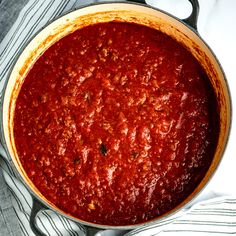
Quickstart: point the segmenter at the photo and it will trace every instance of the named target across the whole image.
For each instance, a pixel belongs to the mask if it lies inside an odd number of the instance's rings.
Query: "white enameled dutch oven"
[[[160,10],[151,7],[144,4],[144,0],[134,2],[109,2],[91,5],[76,9],[60,17],[49,24],[34,36],[32,39],[20,54],[10,74],[6,83],[3,96],[1,124],[2,132],[2,143],[6,150],[10,160],[11,164],[18,174],[22,181],[31,193],[33,200],[33,209],[30,218],[30,222],[32,229],[36,235],[44,235],[37,226],[35,219],[40,210],[50,209],[80,224],[85,226],[87,235],[95,235],[97,231],[104,229],[119,229],[128,230],[147,225],[153,224],[164,218],[169,216],[184,207],[201,191],[212,176],[220,162],[226,145],[229,134],[231,119],[231,107],[229,91],[225,76],[219,63],[211,50],[198,34],[196,25],[199,8],[197,0],[189,0],[193,7],[192,13],[188,19],[180,20]],[[14,142],[13,131],[13,122],[15,102],[21,86],[28,71],[40,55],[55,42],[66,35],[76,30],[91,24],[111,21],[132,22],[148,26],[156,29],[170,36],[186,47],[199,62],[205,70],[215,91],[217,98],[217,103],[220,120],[220,130],[218,143],[213,160],[207,173],[195,190],[180,204],[170,211],[163,215],[144,223],[134,225],[122,226],[114,226],[100,225],[84,221],[78,218],[70,216],[48,201],[37,189],[26,174],[19,160]]]

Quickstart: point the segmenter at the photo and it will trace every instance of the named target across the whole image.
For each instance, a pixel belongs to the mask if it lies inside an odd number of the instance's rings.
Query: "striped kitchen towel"
[[[213,236],[236,234],[236,198],[228,197],[220,197],[208,200],[200,202],[194,205],[190,208],[178,213],[171,217],[161,221],[157,224],[147,227],[134,230],[125,235],[128,236],[169,236],[178,235],[184,236],[211,235],[215,235]]]
[[[236,198],[223,197],[199,203],[186,210],[184,210],[169,218],[161,221],[157,224],[144,228],[137,229],[126,234],[127,236],[136,235],[143,235],[147,236],[152,235],[163,235],[167,236],[172,235],[221,235],[236,234]],[[62,14],[81,5],[93,2],[89,0],[84,1],[80,0],[30,0],[24,8],[23,8],[13,26],[0,44],[0,95],[2,92],[2,88],[15,59],[22,49],[34,34],[48,22]],[[13,236],[16,235],[33,236],[29,223],[29,217],[32,206],[32,200],[28,191],[24,186],[17,178],[14,172],[8,163],[7,157],[2,147],[0,147],[0,164],[2,173],[11,193],[11,200],[8,195],[3,195],[8,192],[2,186],[0,181],[0,236],[6,236],[7,229],[3,227],[14,228],[15,226],[16,231],[9,231],[9,235]],[[84,235],[82,227],[67,219],[50,211],[44,211],[39,216],[37,222],[39,227],[45,235],[53,236]],[[101,233],[100,235],[121,235],[120,232],[110,232]],[[12,202],[13,206],[13,211],[6,210]],[[15,216],[19,224],[19,231],[14,218]]]

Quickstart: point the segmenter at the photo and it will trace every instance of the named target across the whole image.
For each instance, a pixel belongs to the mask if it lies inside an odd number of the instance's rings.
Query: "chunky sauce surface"
[[[113,22],[89,26],[70,34],[53,45],[38,59],[26,77],[16,102],[14,122],[14,136],[18,154],[25,170],[32,181],[45,197],[65,212],[87,221],[111,225],[124,225],[144,222],[171,210],[188,196],[204,176],[211,162],[218,136],[218,121],[214,93],[202,68],[189,52],[171,38],[153,29],[135,24]]]

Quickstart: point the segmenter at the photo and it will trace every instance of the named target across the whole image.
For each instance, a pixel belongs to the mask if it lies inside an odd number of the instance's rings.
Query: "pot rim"
[[[220,63],[215,54],[205,41],[199,34],[198,31],[188,24],[181,19],[165,11],[146,4],[129,1],[113,1],[106,2],[98,2],[87,5],[80,6],[70,10],[60,15],[49,21],[42,27],[33,34],[26,43],[20,50],[15,57],[14,61],[13,61],[2,90],[1,103],[1,114],[0,119],[1,123],[0,127],[1,131],[1,137],[3,145],[8,157],[8,161],[21,181],[30,193],[34,202],[34,198],[39,201],[42,205],[55,212],[71,220],[84,226],[95,227],[93,228],[104,229],[131,230],[139,227],[143,227],[150,226],[154,224],[164,220],[170,217],[184,209],[194,201],[206,187],[212,179],[219,167],[222,162],[223,157],[227,146],[230,135],[232,123],[232,100],[228,82],[224,71]],[[3,107],[6,95],[6,89],[13,70],[18,60],[22,53],[36,36],[41,33],[41,31],[47,27],[52,23],[57,20],[75,11],[79,11],[81,9],[92,7],[98,5],[104,5],[107,4],[115,4],[134,5],[138,5],[143,7],[150,8],[158,12],[160,12],[176,20],[191,30],[197,37],[207,48],[215,60],[223,76],[226,87],[227,94],[229,99],[229,125],[228,132],[222,152],[221,157],[213,171],[202,188],[192,196],[193,197],[180,207],[177,205],[173,211],[169,213],[168,212],[161,216],[157,216],[157,217],[145,222],[131,225],[106,225],[88,222],[75,217],[68,214],[59,209],[55,209],[54,207],[50,205],[46,202],[32,190],[30,186],[17,169],[13,161],[6,144],[5,134],[3,126]]]

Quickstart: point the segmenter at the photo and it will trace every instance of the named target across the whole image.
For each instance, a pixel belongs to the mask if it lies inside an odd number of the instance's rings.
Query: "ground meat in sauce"
[[[92,25],[76,31],[60,40],[48,49],[36,62],[26,77],[16,102],[14,122],[14,135],[17,151],[23,166],[30,179],[44,196],[62,210],[78,218],[91,222],[110,225],[126,225],[144,222],[171,210],[189,195],[204,176],[211,162],[218,136],[218,116],[216,110],[215,96],[205,73],[198,63],[186,49],[171,38],[156,30],[136,24],[112,22]]]

